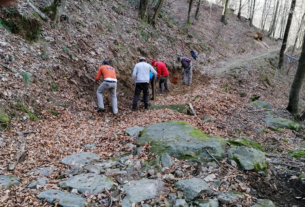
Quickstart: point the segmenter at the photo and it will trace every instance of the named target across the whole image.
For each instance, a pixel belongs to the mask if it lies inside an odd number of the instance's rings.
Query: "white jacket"
[[[140,62],[136,64],[133,70],[132,77],[132,81],[133,85],[135,82],[138,83],[149,83],[150,77],[149,73],[152,72],[156,77],[157,75],[157,73],[155,69],[149,64],[145,62]],[[136,81],[135,80],[136,78]]]

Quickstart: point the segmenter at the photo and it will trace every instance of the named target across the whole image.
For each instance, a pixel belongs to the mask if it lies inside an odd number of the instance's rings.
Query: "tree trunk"
[[[198,20],[201,3],[201,0],[199,0],[198,3],[195,15],[195,19]]]
[[[189,3],[188,15],[187,22],[189,24],[191,24],[190,20],[190,16],[192,7],[194,0],[190,0]]]
[[[148,19],[145,17],[147,17],[146,13],[147,15],[148,4],[149,0],[140,0],[139,14],[139,18],[145,21],[146,20]]]
[[[277,17],[278,10],[279,4],[279,0],[277,0],[275,13],[274,14],[272,24],[270,26],[269,31],[267,35],[268,36],[270,36],[273,32],[274,30]]]
[[[242,4],[242,0],[240,0],[239,8],[237,16],[239,20],[240,18],[241,20],[241,14]]]
[[[156,25],[157,19],[160,13],[162,7],[165,1],[166,0],[159,0],[155,13],[153,17],[153,21],[152,22],[153,27],[157,26]]]
[[[290,28],[293,16],[296,2],[296,0],[292,0],[291,5],[291,6],[286,27],[284,36],[281,49],[280,51],[279,62],[279,69],[282,69],[284,60],[284,54],[286,47],[286,45],[288,38]]]
[[[298,68],[291,87],[289,97],[289,101],[288,105],[286,109],[293,115],[299,116],[298,115],[298,109],[299,97],[299,93],[301,89],[305,74],[305,37],[304,35],[303,42],[302,51],[301,55],[299,59],[299,63]],[[302,115],[303,116],[305,113]],[[292,0],[294,1],[296,0]]]
[[[291,54],[292,52],[292,56],[295,50],[298,39],[300,35],[301,28],[302,28],[305,16],[305,13],[304,13],[301,19],[300,25],[296,34],[296,36],[292,51]]]
[[[226,17],[227,9],[229,1],[230,0],[225,0],[225,3],[223,7],[222,17],[221,18],[221,22],[224,22],[222,23],[227,24]]]
[[[253,24],[254,11],[255,11],[256,0],[253,0],[252,8],[251,13],[250,21],[249,26],[252,27],[253,25]]]

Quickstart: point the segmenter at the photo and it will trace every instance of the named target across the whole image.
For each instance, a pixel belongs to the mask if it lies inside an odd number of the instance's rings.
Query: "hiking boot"
[[[106,109],[99,108],[98,107],[97,112],[104,112],[105,110]]]

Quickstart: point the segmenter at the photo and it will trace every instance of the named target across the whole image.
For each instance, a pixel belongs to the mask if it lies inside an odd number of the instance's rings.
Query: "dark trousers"
[[[159,90],[161,94],[163,91],[163,84],[166,90],[170,91],[167,80],[169,78],[167,77],[160,77],[159,86]]]
[[[146,110],[147,108],[148,110],[148,104],[149,88],[148,90],[149,83],[136,83],[135,92],[133,101],[133,105],[132,108],[135,109],[137,108],[137,103],[139,99],[139,94],[140,96],[141,91],[143,91],[144,105]]]

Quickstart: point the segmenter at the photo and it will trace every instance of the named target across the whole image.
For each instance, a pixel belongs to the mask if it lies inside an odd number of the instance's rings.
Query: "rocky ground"
[[[304,132],[297,123],[289,124],[292,117],[285,111],[290,85],[296,65],[287,63],[285,71],[276,71],[278,44],[269,38],[263,40],[270,46],[269,50],[247,34],[255,32],[255,28],[249,28],[246,22],[237,21],[231,13],[228,18],[229,24],[225,26],[220,23],[221,8],[204,2],[200,21],[193,21],[191,27],[185,27],[186,5],[179,1],[169,1],[156,30],[137,19],[136,5],[133,1],[91,2],[67,1],[66,16],[57,28],[52,24],[43,24],[42,37],[39,41],[31,44],[19,36],[2,29],[0,39],[2,59],[1,74],[1,113],[10,119],[3,127],[0,139],[1,154],[0,167],[0,184],[4,186],[0,192],[0,206],[45,206],[54,205],[70,206],[70,202],[77,202],[76,206],[188,206],[223,206],[271,206],[271,201],[277,206],[303,206],[305,197],[302,177],[303,165]],[[189,87],[170,83],[171,92],[159,96],[152,104],[163,105],[181,104],[185,107],[192,103],[197,116],[171,111],[172,105],[162,109],[144,110],[140,102],[138,111],[131,111],[132,91],[130,76],[133,66],[140,55],[166,62],[171,71],[171,79],[176,76],[181,81],[179,66],[175,59],[177,55],[188,55],[191,49],[195,50],[200,58],[194,62],[194,83]],[[191,137],[178,141],[183,146],[174,146],[183,153],[161,148],[166,144],[141,142],[148,129],[158,123],[167,121],[184,122],[211,137],[220,137],[217,149],[207,145],[196,148],[199,141]],[[93,82],[97,67],[104,58],[110,59],[119,72],[118,102],[120,115],[113,117],[110,107],[110,99],[106,97],[107,112],[97,114],[94,109],[96,105],[95,91],[97,87]],[[235,153],[233,138],[247,137],[247,141],[239,145],[254,141],[258,143],[236,149],[251,155],[247,148],[252,147],[262,157],[259,170],[255,164],[243,166],[229,157]],[[15,169],[11,171],[7,168],[15,162],[18,155],[22,155]],[[162,139],[167,141],[177,129],[168,134],[161,132]],[[21,4],[21,11],[31,11],[26,6]],[[147,127],[139,138],[140,127]],[[204,136],[192,128],[196,132],[194,137]],[[169,132],[175,125],[163,129]],[[195,149],[190,147],[196,142]],[[300,107],[305,106],[301,100]]]

